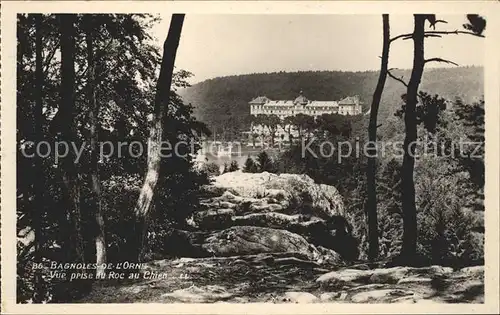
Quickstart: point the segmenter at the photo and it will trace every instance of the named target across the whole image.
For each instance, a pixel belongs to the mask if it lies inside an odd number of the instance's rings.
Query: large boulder
[[[214,233],[207,238],[202,246],[206,250],[216,256],[226,256],[243,255],[263,253],[286,252],[293,252],[302,254],[312,259],[316,259],[320,253],[300,235],[283,230],[262,227],[246,226],[237,226]]]
[[[328,259],[324,256],[334,257],[339,255],[334,252],[323,248],[317,248],[301,236],[297,234],[284,230],[252,226],[235,226],[227,229],[216,231],[196,232],[179,230],[175,230],[167,239],[164,251],[176,256],[191,257],[215,257],[231,256],[250,255],[264,253],[280,253],[297,254],[305,259],[315,260]]]
[[[258,173],[245,173],[241,171],[236,171],[223,174],[214,178],[213,186],[220,188],[226,189],[243,198],[236,198],[232,200],[241,205],[246,201],[253,205],[253,208],[241,209],[249,211],[277,211],[292,214],[297,213],[308,214],[325,219],[335,215],[344,215],[344,206],[341,196],[335,187],[321,184],[316,184],[308,175],[290,174],[281,174],[279,175],[266,172]],[[282,207],[272,206],[275,209],[269,209],[271,204],[278,205]],[[304,213],[305,210],[310,211],[310,213]]]
[[[206,209],[196,212],[189,221],[191,227],[204,231],[216,231],[238,226],[250,226],[285,230],[299,235],[312,244],[335,250],[344,258],[348,260],[355,260],[359,255],[357,242],[351,235],[351,227],[344,217],[344,206],[341,196],[334,186],[316,184],[308,175],[288,174],[282,174],[278,175],[266,172],[260,173],[244,173],[240,170],[215,177],[213,183],[205,187],[205,198],[200,202]]]
[[[347,260],[355,260],[358,256],[358,244],[351,234],[351,225],[344,217],[344,205],[341,196],[335,187],[316,183],[308,175],[290,174],[274,174],[266,172],[258,173],[244,173],[240,170],[215,177],[213,183],[206,187],[206,197],[202,202],[206,209],[195,213],[190,221],[193,227],[208,231],[226,229],[233,226],[255,226],[286,230],[301,235],[309,242],[315,245],[335,250]]]

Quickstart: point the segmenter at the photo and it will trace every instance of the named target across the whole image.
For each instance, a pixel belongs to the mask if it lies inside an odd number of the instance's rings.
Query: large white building
[[[294,100],[272,100],[264,96],[260,96],[249,102],[251,115],[265,114],[269,115],[274,114],[282,119],[288,116],[293,116],[299,114],[303,114],[316,117],[323,114],[357,115],[362,113],[362,108],[359,96],[347,97],[339,101],[314,101],[308,100],[300,91],[300,95]]]
[[[272,100],[264,96],[257,97],[249,102],[251,115],[256,116],[260,114],[270,115],[274,114],[281,119],[299,114],[317,117],[323,114],[357,115],[362,113],[362,106],[358,95],[347,97],[338,101],[312,101],[307,99],[301,91],[299,96],[293,100]],[[262,126],[256,126],[252,124],[250,134],[268,134],[267,130]],[[289,127],[285,126],[279,129],[276,136],[279,139],[283,133],[283,136],[288,137],[284,129]],[[296,135],[296,130],[292,133]]]

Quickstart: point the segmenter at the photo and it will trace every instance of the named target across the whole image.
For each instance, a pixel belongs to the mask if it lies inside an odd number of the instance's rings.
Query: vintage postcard
[[[499,313],[499,111],[500,2],[266,1],[4,1],[1,6],[1,311],[10,314],[168,313],[172,314],[489,313]]]

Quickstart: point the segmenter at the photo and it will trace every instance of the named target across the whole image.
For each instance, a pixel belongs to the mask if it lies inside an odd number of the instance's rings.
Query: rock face
[[[484,303],[484,266],[469,267],[456,271],[449,267],[433,266],[420,268],[404,267],[383,268],[368,270],[362,270],[349,268],[331,272],[321,275],[316,281],[321,287],[344,295],[346,300],[356,303],[387,303],[454,302],[465,302]],[[337,296],[333,296],[328,300],[335,301]]]
[[[207,238],[202,246],[204,249],[216,256],[229,256],[264,253],[281,252],[299,253],[313,259],[319,255],[319,252],[302,237],[294,233],[288,231],[269,228],[248,226],[239,226],[213,233]]]
[[[277,247],[275,243],[270,246],[279,252],[288,250],[295,251],[293,244],[298,244],[295,240],[300,239],[315,246],[321,246],[335,251],[348,260],[355,260],[358,255],[357,242],[350,234],[351,227],[344,217],[344,206],[341,196],[335,187],[315,183],[308,175],[285,174],[278,175],[266,172],[260,173],[244,173],[240,170],[215,177],[213,183],[205,188],[207,197],[201,201],[206,210],[195,213],[189,221],[192,228],[208,232],[218,231],[203,239],[214,245],[206,245],[205,248],[211,247],[214,255],[224,254],[225,250],[215,250],[214,248],[225,243],[227,235],[240,235],[246,240],[260,239],[261,244],[253,242],[254,250],[249,250],[249,244],[242,243],[242,238],[236,238],[233,247],[224,246],[229,252],[237,253],[234,246],[243,246],[248,253],[263,252],[269,252],[267,241],[267,231],[271,231],[276,238],[293,240]],[[299,250],[304,253],[311,250]]]
[[[287,256],[310,261],[315,261],[333,263],[340,263],[342,260],[339,254],[332,250],[321,246],[314,246],[301,236],[297,234],[285,230],[251,226],[235,226],[230,228],[218,231],[196,232],[190,232],[179,230],[175,231],[168,239],[166,246],[169,252],[184,256],[195,257],[220,257],[248,255],[267,253],[286,253]]]
[[[446,267],[434,266],[420,268],[398,267],[369,269],[368,265],[356,265],[331,271],[315,263],[298,258],[287,253],[261,254],[227,257],[183,258],[172,260],[159,260],[148,263],[143,267],[143,272],[153,271],[160,274],[167,274],[168,277],[156,279],[140,279],[134,282],[127,281],[117,287],[113,285],[95,286],[92,293],[80,302],[93,303],[217,303],[353,303],[484,303],[484,266],[477,266],[454,270]]]
[[[243,198],[239,198],[231,199],[238,204],[248,202],[252,205],[251,212],[260,212],[265,211],[282,212],[288,214],[292,214],[296,213],[307,214],[321,218],[326,219],[336,215],[344,215],[344,207],[342,198],[335,187],[321,184],[316,184],[308,175],[288,174],[282,174],[278,175],[266,172],[258,173],[245,173],[241,171],[235,171],[215,177],[213,184],[216,187],[228,190]],[[297,209],[296,206],[302,206],[303,209]],[[305,207],[311,213],[305,213]]]

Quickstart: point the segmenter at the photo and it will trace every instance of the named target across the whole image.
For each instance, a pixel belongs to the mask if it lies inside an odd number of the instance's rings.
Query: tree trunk
[[[165,124],[168,107],[174,64],[184,19],[184,14],[173,14],[172,17],[168,34],[164,44],[164,49],[161,67],[156,89],[153,119],[148,142],[148,152],[147,169],[143,186],[140,192],[134,211],[137,220],[136,224],[137,250],[137,258],[139,261],[143,260],[145,251],[145,238],[148,228],[147,219],[159,175],[161,158],[160,153],[163,129],[163,124]]]
[[[413,176],[415,159],[415,148],[417,136],[417,131],[416,110],[418,91],[425,63],[424,54],[424,37],[425,15],[414,15],[414,30],[413,34],[414,52],[413,66],[410,80],[407,89],[407,96],[405,112],[405,128],[406,134],[403,147],[404,151],[404,155],[402,169],[402,204],[404,227],[401,257],[409,261],[416,255],[417,231],[417,226],[415,196],[415,189]]]
[[[43,79],[42,56],[42,37],[41,33],[42,23],[42,14],[35,14],[35,54],[36,58],[35,73],[35,86],[34,90],[35,94],[34,123],[34,134],[33,136],[35,144],[41,142],[43,138],[42,124],[43,120],[42,110],[43,104]],[[43,258],[41,254],[44,242],[43,229],[44,200],[43,167],[41,157],[35,154],[34,165],[35,174],[34,179],[34,202],[33,225],[35,236],[34,259],[36,263],[41,263]],[[37,269],[35,271],[34,295],[33,298],[35,303],[42,302],[43,298],[43,279],[41,275],[41,270]]]
[[[269,128],[271,139],[271,147],[274,148],[275,140],[275,133],[274,128],[273,130],[270,126]]]
[[[76,15],[66,14],[60,14],[61,53],[61,78],[60,95],[61,97],[59,109],[60,113],[60,128],[63,140],[70,146],[77,139],[74,123],[74,106],[75,72],[75,56],[74,20]],[[74,155],[70,153],[62,161],[62,165],[63,181],[66,187],[67,217],[71,223],[72,229],[69,238],[69,244],[73,248],[76,261],[84,261],[83,243],[81,231],[80,195],[78,170],[75,164],[75,159]]]
[[[378,257],[379,241],[378,229],[377,210],[376,187],[375,176],[376,178],[376,157],[377,149],[376,145],[377,135],[377,119],[378,111],[382,94],[385,84],[387,76],[390,41],[390,35],[389,18],[388,14],[383,14],[383,46],[380,72],[376,88],[373,95],[370,113],[370,120],[368,130],[368,135],[370,146],[368,151],[367,180],[367,197],[366,210],[368,225],[368,233],[369,245],[368,256],[370,260],[374,260]]]
[[[95,234],[94,238],[96,254],[96,278],[103,278],[105,275],[105,270],[102,265],[106,263],[106,256],[105,225],[102,212],[101,199],[101,185],[99,175],[99,169],[98,160],[99,160],[97,144],[98,144],[98,128],[99,130],[98,116],[100,107],[96,100],[96,91],[95,68],[93,40],[93,26],[91,15],[86,15],[87,20],[86,23],[87,28],[86,33],[86,41],[88,53],[87,56],[88,69],[87,71],[89,111],[90,125],[90,173],[92,192],[92,197],[94,205],[94,215],[96,226]]]

